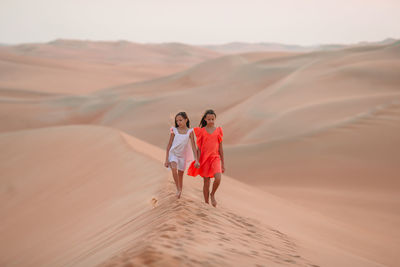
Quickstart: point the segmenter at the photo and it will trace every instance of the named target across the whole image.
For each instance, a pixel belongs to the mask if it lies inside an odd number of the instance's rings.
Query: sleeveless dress
[[[187,134],[180,134],[176,127],[171,127],[170,132],[174,133],[174,137],[173,142],[169,151],[169,155],[168,160],[170,162],[176,162],[178,170],[184,171],[189,164],[194,160],[193,152],[189,138],[190,134],[193,130],[192,128],[187,130]]]
[[[216,173],[222,173],[221,164],[221,160],[219,152],[219,145],[223,139],[223,132],[221,127],[217,127],[211,134],[206,131],[205,127],[201,128],[195,126],[194,130],[196,137],[197,141],[197,145],[201,152],[199,160],[200,168],[195,168],[194,163],[196,162],[192,162],[188,169],[187,175],[194,176],[200,175],[202,177],[214,177]]]

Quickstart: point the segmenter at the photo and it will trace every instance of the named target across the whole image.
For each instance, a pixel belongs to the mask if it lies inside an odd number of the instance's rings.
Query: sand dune
[[[27,89],[35,91],[56,92],[70,94],[83,94],[129,82],[151,79],[180,71],[195,64],[219,56],[217,52],[176,43],[159,44],[137,44],[125,41],[115,42],[99,42],[72,40],[55,40],[55,41],[43,44],[26,44],[0,47],[0,70],[3,74],[0,78],[0,88]]]
[[[348,47],[362,47],[374,45],[383,45],[392,44],[398,40],[392,38],[388,38],[381,41],[375,42],[362,42],[355,44],[344,45],[340,44],[332,44],[316,45],[306,46],[294,45],[290,45],[279,43],[253,43],[235,42],[217,45],[203,45],[202,47],[221,53],[226,54],[233,54],[255,52],[275,52],[279,51],[286,52],[307,52],[325,50],[335,50],[344,49]]]
[[[94,265],[105,259],[111,253],[138,236],[140,232],[132,232],[130,237],[125,235],[116,240],[124,224],[151,209],[148,198],[157,192],[166,176],[162,166],[151,161],[145,156],[127,147],[117,131],[101,127],[70,126],[58,128],[46,128],[15,132],[1,135],[1,181],[2,185],[1,200],[2,225],[1,230],[2,241],[1,246],[1,266],[27,266]]]
[[[226,177],[220,195],[220,204],[218,210],[201,202],[200,180],[186,177],[184,196],[178,201],[174,196],[174,186],[167,170],[162,167],[163,150],[116,130],[94,126],[65,126],[13,132],[0,134],[0,140],[3,184],[1,212],[3,216],[1,234],[3,238],[1,260],[2,265],[13,266],[43,266],[66,265],[82,266],[95,265],[110,266],[127,264],[176,266],[176,264],[187,264],[216,266],[237,264],[241,265],[256,264],[272,266],[290,265],[307,266],[333,266],[345,262],[357,266],[378,266],[379,264],[358,256],[325,242],[331,238],[331,231],[343,234],[344,230],[332,221],[313,212]],[[325,240],[322,246],[326,248],[318,256],[314,253],[319,246],[309,240]],[[150,204],[153,197],[159,200],[155,208]],[[321,220],[325,220],[324,232],[320,232]],[[265,214],[266,207],[271,213]],[[249,199],[245,204],[243,198]]]
[[[120,65],[127,64],[137,65],[142,64],[146,65],[151,64],[160,64],[160,62],[167,62],[173,65],[174,63],[185,64],[190,63],[190,64],[218,56],[218,53],[203,48],[177,43],[149,44],[142,44],[125,41],[112,42],[102,41],[86,41],[62,39],[58,39],[51,42],[42,44],[42,43],[23,44],[19,45],[4,47],[9,51],[22,55],[37,56],[41,58],[46,58],[67,60],[70,59],[74,60],[78,59],[82,61],[91,62],[95,62],[112,63]]]
[[[400,45],[398,41],[372,45],[362,45],[338,50],[304,53],[282,52],[258,52],[222,56],[204,49],[177,44],[141,45],[123,42],[86,42],[59,40],[48,44],[31,44],[14,47],[0,47],[0,69],[5,71],[0,77],[0,173],[2,184],[0,213],[4,214],[1,226],[2,241],[1,265],[13,266],[96,265],[177,265],[252,265],[394,266],[399,262],[400,234],[399,160],[400,128]],[[185,109],[195,127],[206,108],[214,108],[217,113],[217,123],[223,127],[227,171],[218,195],[219,205],[217,210],[201,202],[201,180],[185,177],[183,199],[175,201],[170,174],[161,165],[174,114]]]
[[[4,191],[1,212],[8,215],[2,222],[2,264],[53,266],[55,265],[94,264],[99,261],[111,251],[118,249],[119,245],[129,243],[129,239],[134,239],[139,233],[132,232],[133,236],[122,236],[120,241],[112,242],[112,238],[119,233],[119,227],[150,209],[149,197],[155,193],[166,177],[163,167],[150,161],[146,157],[126,147],[118,132],[105,128],[72,126],[60,128],[44,128],[39,130],[18,132],[1,135],[2,161],[8,165],[2,165],[2,184],[6,186]],[[19,168],[16,158],[23,164],[24,168]],[[107,243],[113,243],[110,248]]]

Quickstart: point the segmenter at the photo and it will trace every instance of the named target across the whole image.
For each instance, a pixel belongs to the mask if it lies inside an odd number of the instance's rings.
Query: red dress
[[[214,177],[216,173],[222,173],[221,164],[221,160],[219,152],[219,145],[222,141],[223,137],[223,132],[221,127],[217,127],[211,134],[206,131],[205,127],[201,128],[195,126],[194,130],[196,137],[197,141],[197,145],[201,152],[199,160],[200,166],[199,168],[195,168],[194,163],[194,160],[191,164],[188,169],[187,174],[191,176],[195,176],[199,175],[202,177]]]

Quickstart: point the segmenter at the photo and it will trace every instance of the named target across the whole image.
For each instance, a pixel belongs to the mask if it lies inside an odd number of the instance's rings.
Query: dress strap
[[[176,128],[175,127],[171,127],[170,129],[170,133],[174,133],[176,136]]]

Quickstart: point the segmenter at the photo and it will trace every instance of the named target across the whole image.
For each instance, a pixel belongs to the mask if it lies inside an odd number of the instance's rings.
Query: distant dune
[[[64,93],[69,94],[82,94],[128,82],[145,80],[154,78],[180,71],[197,63],[219,56],[217,52],[177,43],[155,44],[138,44],[124,41],[116,42],[101,42],[70,40],[56,40],[52,42],[41,44],[25,44],[0,47],[0,71],[5,74],[0,77],[0,87],[3,88]]]
[[[392,38],[388,38],[378,42],[362,42],[355,44],[348,45],[338,44],[333,44],[313,45],[309,46],[291,45],[284,44],[278,43],[256,43],[234,42],[225,44],[217,45],[203,45],[202,47],[224,54],[248,53],[249,52],[279,52],[277,51],[286,52],[307,52],[323,50],[334,50],[343,49],[352,46],[361,46],[380,45],[391,44],[397,40]]]
[[[381,42],[306,51],[258,51],[233,54],[180,44],[137,44],[126,42],[102,42],[59,40],[49,43],[0,47],[0,178],[2,183],[0,213],[3,219],[0,225],[2,240],[0,266],[103,266],[126,265],[175,266],[180,264],[198,266],[245,265],[288,266],[395,266],[399,262],[400,238],[400,149],[400,41],[389,39]],[[193,127],[197,125],[202,114],[209,107],[217,112],[217,125],[223,126],[226,169],[217,197],[219,204],[217,209],[202,203],[202,179],[184,176],[184,192],[181,200],[174,199],[172,179],[162,163],[174,115],[181,110],[187,111]]]
[[[245,53],[258,51],[256,52],[275,52],[279,51],[286,52],[309,52],[316,49],[314,47],[310,47],[295,45],[288,45],[276,43],[251,43],[235,42],[225,44],[217,45],[205,45],[202,47],[221,53],[228,54]]]

